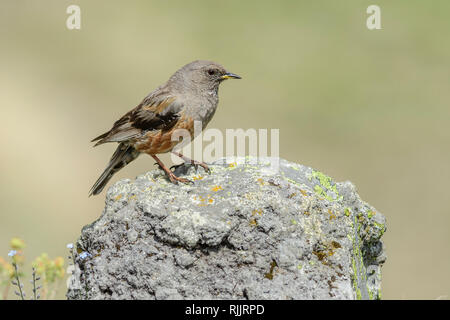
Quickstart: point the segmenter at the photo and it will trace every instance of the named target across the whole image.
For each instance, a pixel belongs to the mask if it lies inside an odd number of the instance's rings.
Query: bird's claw
[[[205,171],[206,172],[209,174],[211,174],[211,170],[210,169],[206,164],[202,163],[203,164],[200,164],[203,168]]]
[[[172,183],[177,184],[180,182],[187,184],[194,184],[194,182],[188,179],[180,177],[177,177],[175,174],[171,173],[173,174],[169,174],[169,178]]]
[[[201,166],[205,171],[206,172],[209,174],[211,173],[211,171],[207,165],[205,163],[201,162],[194,162],[190,164],[194,166],[196,172],[198,171],[198,167]]]

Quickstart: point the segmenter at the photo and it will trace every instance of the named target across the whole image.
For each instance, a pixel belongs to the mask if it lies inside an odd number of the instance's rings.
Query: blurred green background
[[[1,149],[0,220],[0,256],[7,258],[9,238],[18,236],[27,242],[26,254],[29,261],[42,252],[66,257],[66,244],[76,239],[82,227],[96,219],[103,212],[104,194],[88,198],[88,190],[104,168],[116,146],[108,145],[93,149],[90,139],[107,130],[121,116],[184,64],[197,59],[215,60],[245,79],[223,83],[219,108],[208,128],[280,128],[280,157],[322,170],[338,181],[350,180],[356,185],[361,197],[386,215],[388,231],[384,237],[388,258],[383,268],[383,299],[450,298],[450,199],[449,194],[450,166],[450,0],[421,1],[415,0],[377,1],[176,1],[0,0],[0,145]],[[131,178],[154,167],[152,158],[142,156],[112,179]],[[382,30],[369,31],[366,27],[366,9],[371,3],[381,6]],[[68,30],[66,9],[71,3],[81,6],[81,30]],[[64,287],[57,296],[64,298]]]

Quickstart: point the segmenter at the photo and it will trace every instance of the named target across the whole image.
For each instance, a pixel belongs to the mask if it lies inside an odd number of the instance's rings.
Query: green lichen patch
[[[367,265],[373,265],[375,257],[371,256],[369,251],[367,250],[368,246],[367,241],[378,241],[384,231],[384,225],[376,222],[373,218],[376,214],[376,212],[372,210],[365,210],[365,208],[360,208],[363,212],[358,211],[358,207],[353,209],[357,211],[352,212],[350,208],[344,209],[346,216],[351,216],[352,222],[352,232],[347,236],[352,242],[352,273],[351,277],[353,285],[355,296],[358,300],[363,299],[380,299],[378,286],[371,285],[368,277],[372,277],[374,273],[378,274],[381,272],[379,268],[375,269],[372,274],[368,274]],[[377,229],[380,234],[377,234]]]
[[[316,179],[318,182],[318,184],[314,186],[314,190],[316,194],[330,201],[335,201],[342,200],[343,197],[339,195],[336,185],[330,177],[317,170],[312,170],[311,174],[310,179]],[[329,193],[330,193],[335,196],[334,197],[330,196]]]
[[[375,222],[376,221],[373,221],[373,225],[375,226],[378,231],[378,235],[380,239],[386,230],[386,226],[384,224]]]
[[[345,208],[345,214],[348,218],[351,214],[351,209],[349,208]]]

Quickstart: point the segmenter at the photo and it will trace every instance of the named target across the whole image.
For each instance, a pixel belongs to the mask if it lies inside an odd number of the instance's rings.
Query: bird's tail
[[[114,174],[138,157],[140,153],[135,149],[131,146],[127,145],[123,143],[120,143],[110,160],[109,164],[90,190],[89,196],[96,195],[102,191],[105,186]]]

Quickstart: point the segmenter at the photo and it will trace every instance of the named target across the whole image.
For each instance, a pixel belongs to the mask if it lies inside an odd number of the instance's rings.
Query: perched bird
[[[95,195],[101,192],[107,183],[115,173],[135,159],[142,153],[148,154],[154,158],[159,166],[173,183],[181,182],[190,183],[188,179],[178,177],[168,168],[162,162],[156,155],[163,153],[172,152],[184,160],[196,166],[201,165],[205,170],[210,171],[206,164],[187,158],[180,153],[171,150],[180,142],[171,140],[172,134],[177,129],[187,129],[193,139],[194,129],[194,121],[202,121],[202,131],[214,115],[218,104],[218,89],[221,82],[226,79],[242,79],[238,75],[228,72],[220,65],[211,61],[202,61],[198,60],[184,66],[173,74],[168,81],[146,96],[141,103],[118,120],[109,131],[95,138],[92,142],[97,141],[94,146],[109,142],[115,142],[119,143],[106,168],[91,189],[89,195]]]

